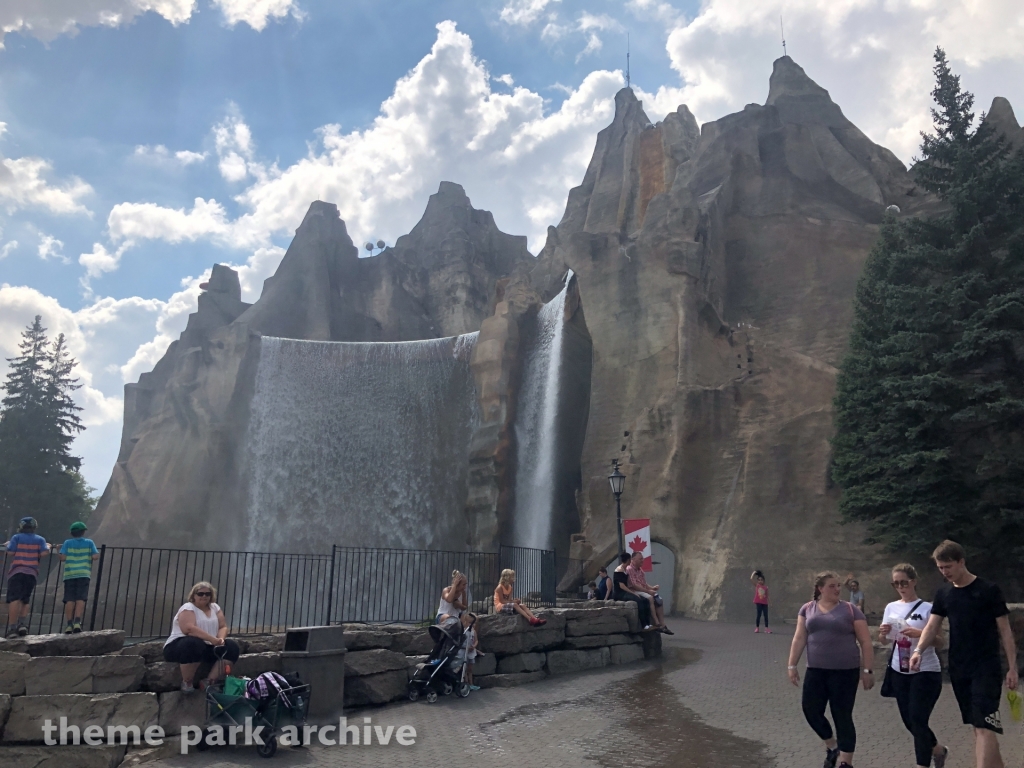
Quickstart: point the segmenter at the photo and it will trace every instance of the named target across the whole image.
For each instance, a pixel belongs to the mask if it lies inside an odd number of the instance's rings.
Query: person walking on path
[[[852,715],[859,682],[866,691],[873,687],[873,647],[865,616],[857,607],[841,600],[841,583],[838,574],[828,571],[817,575],[815,579],[814,599],[800,609],[788,660],[788,677],[795,687],[800,681],[797,665],[806,647],[807,653],[807,667],[803,686],[802,709],[809,725],[824,742],[826,750],[824,768],[851,768],[856,745],[856,731]],[[835,732],[825,716],[826,705],[830,709],[835,728]]]
[[[33,517],[25,517],[20,520],[19,531],[5,545],[6,551],[13,554],[7,580],[8,619],[6,637],[10,638],[27,635],[29,631],[28,621],[33,593],[37,582],[41,559],[49,555],[51,548],[44,538],[36,534],[37,522]]]
[[[850,595],[849,601],[863,612],[865,609],[865,597],[858,580],[854,578],[853,574],[849,574],[844,585],[849,591]]]
[[[91,579],[92,563],[99,558],[99,553],[93,540],[84,537],[87,526],[82,522],[75,522],[70,527],[71,538],[67,539],[60,548],[59,556],[64,565],[63,579],[64,589],[63,601],[66,624],[64,634],[78,633],[82,632],[82,622]]]
[[[452,573],[452,584],[443,588],[435,619],[435,624],[440,624],[448,618],[459,618],[468,606],[466,596],[468,581],[467,577],[456,569]]]
[[[909,564],[898,564],[892,570],[892,585],[899,595],[899,599],[886,605],[878,634],[879,641],[883,643],[894,642],[881,692],[883,696],[895,698],[903,723],[913,737],[917,768],[927,768],[934,763],[935,768],[944,768],[949,749],[939,744],[929,725],[929,719],[941,693],[942,685],[941,665],[935,649],[944,643],[941,634],[937,633],[933,645],[924,652],[919,672],[910,670],[911,647],[922,634],[931,614],[932,604],[920,598],[916,592],[917,578],[916,568]]]
[[[513,598],[514,585],[516,580],[515,570],[505,569],[500,573],[499,582],[493,595],[494,609],[496,614],[504,613],[508,614],[517,613],[527,620],[531,626],[538,626],[546,624],[547,620],[536,617],[528,607],[523,605],[519,598]]]
[[[949,675],[964,723],[973,726],[975,739],[975,762],[977,768],[1004,768],[997,735],[1003,733],[999,710],[1004,679],[1000,656],[1000,642],[1010,664],[1004,680],[1009,690],[1016,690],[1018,686],[1015,644],[1008,617],[1008,608],[999,585],[972,574],[967,568],[965,550],[957,543],[946,539],[935,549],[932,556],[939,570],[948,582],[936,594],[929,619],[910,660],[910,669],[916,671],[924,667],[924,655],[935,643],[943,617],[949,619]]]
[[[768,609],[769,603],[769,594],[764,575],[760,570],[755,570],[751,575],[750,579],[754,587],[754,597],[753,601],[756,607],[755,633],[760,633],[760,623],[763,615],[765,626],[765,632],[770,634]]]

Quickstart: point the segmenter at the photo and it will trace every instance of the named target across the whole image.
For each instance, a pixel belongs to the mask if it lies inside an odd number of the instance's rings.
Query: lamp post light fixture
[[[613,471],[608,477],[609,482],[616,501],[616,509],[618,540],[616,548],[616,557],[622,550],[623,546],[623,534],[621,514],[621,505],[620,501],[624,486],[625,475],[619,471],[618,459],[612,459]]]

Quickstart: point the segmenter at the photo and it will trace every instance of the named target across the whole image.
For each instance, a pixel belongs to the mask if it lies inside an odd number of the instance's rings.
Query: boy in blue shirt
[[[85,606],[88,596],[93,561],[100,556],[93,540],[83,537],[88,526],[79,521],[70,526],[71,537],[65,541],[60,550],[60,559],[64,564],[64,611],[66,622],[64,634],[78,633],[82,632],[82,622]]]
[[[28,619],[32,597],[37,580],[41,558],[50,555],[50,546],[43,537],[36,534],[37,522],[33,517],[24,517],[19,524],[19,532],[10,538],[5,546],[8,553],[13,553],[7,579],[8,620],[6,637],[10,638],[28,635]]]

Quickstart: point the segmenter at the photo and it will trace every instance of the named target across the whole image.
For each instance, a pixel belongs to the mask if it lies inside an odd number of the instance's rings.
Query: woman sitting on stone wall
[[[512,597],[516,576],[515,571],[511,569],[505,569],[500,573],[499,582],[494,593],[494,610],[496,614],[504,613],[509,614],[515,612],[524,617],[531,625],[536,626],[546,624],[546,620],[538,618],[528,608],[522,604],[520,599]]]
[[[650,605],[645,595],[641,596],[635,593],[629,584],[629,577],[626,569],[630,562],[631,558],[630,554],[623,552],[620,556],[620,564],[613,573],[613,584],[612,599],[617,601],[632,602],[637,603],[639,625],[645,630],[652,629]]]
[[[219,679],[226,674],[224,662],[236,662],[241,651],[234,641],[226,639],[228,628],[223,612],[216,602],[216,589],[208,582],[203,581],[193,585],[186,602],[180,607],[173,618],[171,634],[164,645],[163,654],[166,661],[180,664],[183,691],[193,691],[195,686],[194,678],[201,664],[210,664],[209,680]]]
[[[468,580],[466,576],[456,569],[452,573],[452,581],[451,585],[443,589],[435,620],[435,624],[441,624],[448,618],[459,618],[468,606],[467,592]]]

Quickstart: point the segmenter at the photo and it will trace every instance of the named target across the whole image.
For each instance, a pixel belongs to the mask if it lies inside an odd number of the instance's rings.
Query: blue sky
[[[686,102],[701,123],[765,99],[772,62],[779,54],[778,15],[785,12],[790,53],[870,137],[908,162],[929,122],[930,54],[942,44],[983,112],[996,94],[1007,96],[1024,118],[1024,11],[1017,0],[705,0],[701,2],[658,0],[346,0],[6,0],[0,14],[0,353],[13,354],[20,330],[38,313],[52,330],[66,333],[80,361],[87,432],[76,444],[91,484],[103,488],[117,451],[123,385],[150,368],[184,326],[205,271],[216,261],[239,266],[247,301],[256,299],[310,201],[318,197],[338,203],[354,237],[393,240],[412,227],[441,179],[463,183],[475,205],[491,210],[504,230],[528,235],[532,250],[541,248],[546,225],[558,223],[568,189],[581,180],[597,131],[610,121],[613,93],[622,86],[626,33],[631,37],[633,82],[652,120]]]

